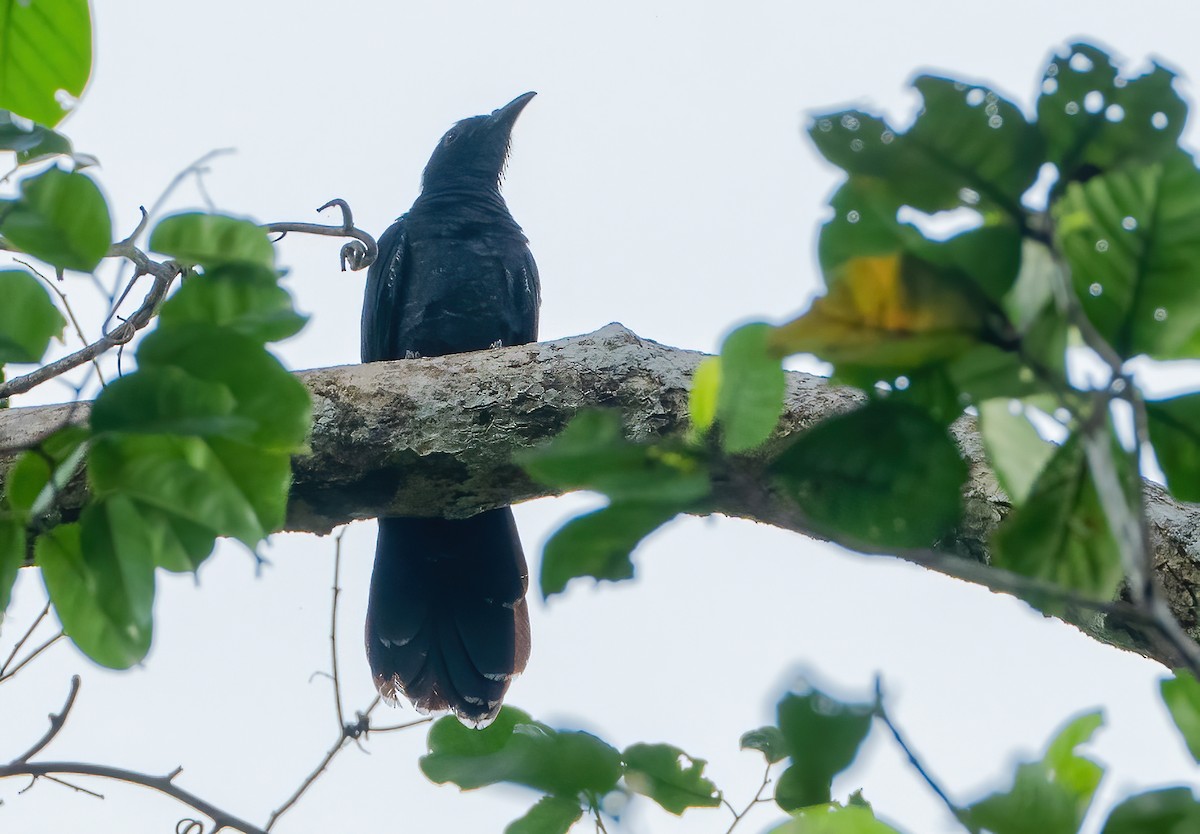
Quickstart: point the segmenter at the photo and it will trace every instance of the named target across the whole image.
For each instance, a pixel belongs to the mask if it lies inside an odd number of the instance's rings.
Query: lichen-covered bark
[[[688,385],[703,354],[659,345],[615,324],[590,334],[549,342],[460,355],[330,368],[299,372],[314,397],[314,425],[310,453],[298,457],[286,529],[324,533],[345,521],[382,515],[468,515],[487,508],[553,493],[530,480],[514,462],[515,453],[556,435],[579,409],[608,406],[623,411],[628,436],[641,441],[677,435],[686,430]],[[731,459],[714,490],[713,511],[755,519],[814,536],[800,509],[772,491],[759,475],[763,464],[787,444],[788,437],[835,413],[851,409],[862,402],[862,394],[795,371],[788,375],[786,410],[775,437],[757,455]],[[1002,590],[1011,590],[1012,582],[986,566],[988,536],[1009,509],[1007,498],[988,469],[973,421],[963,418],[952,429],[971,469],[964,493],[966,513],[952,540],[940,543],[940,549],[899,554],[927,567]],[[1195,637],[1200,636],[1195,605],[1200,582],[1200,508],[1173,500],[1163,489],[1148,484],[1148,508],[1156,551],[1156,569],[1177,619]],[[0,410],[0,482],[18,450],[65,422],[86,420],[87,405]],[[1137,636],[1109,631],[1079,618],[1075,621],[1100,638],[1146,651]],[[63,498],[67,516],[82,498],[78,488]]]

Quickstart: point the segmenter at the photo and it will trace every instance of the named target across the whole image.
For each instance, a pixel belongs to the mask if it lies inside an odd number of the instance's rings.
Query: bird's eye
[[[443,139],[443,144],[448,145],[454,142],[458,138],[459,134],[457,130],[449,130],[445,135]]]

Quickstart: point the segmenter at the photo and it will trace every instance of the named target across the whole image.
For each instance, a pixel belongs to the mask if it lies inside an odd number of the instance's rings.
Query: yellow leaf
[[[703,433],[711,427],[716,415],[721,378],[721,366],[720,357],[713,356],[705,359],[699,364],[693,376],[691,389],[689,395],[689,412],[694,430]]]

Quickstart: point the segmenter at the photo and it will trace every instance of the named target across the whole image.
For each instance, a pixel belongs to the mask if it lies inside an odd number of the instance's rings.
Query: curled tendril
[[[201,821],[190,818],[183,818],[177,822],[175,830],[176,834],[204,834],[204,825]]]
[[[378,245],[373,237],[355,226],[351,210],[347,202],[340,198],[334,198],[316,210],[320,212],[332,207],[339,207],[342,212],[342,224],[334,226],[318,224],[286,222],[268,224],[264,227],[268,232],[283,235],[289,232],[348,237],[355,238],[340,249],[340,262],[342,271],[346,271],[347,267],[354,272],[372,265],[378,254]]]

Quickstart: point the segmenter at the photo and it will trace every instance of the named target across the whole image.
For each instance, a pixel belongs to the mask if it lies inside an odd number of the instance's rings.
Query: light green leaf
[[[779,355],[769,345],[774,328],[762,322],[739,327],[726,338],[721,349],[720,381],[716,413],[722,432],[722,443],[726,451],[733,453],[747,452],[763,444],[770,436],[777,425],[782,412],[786,378]]]
[[[1031,493],[1037,478],[1058,448],[1041,437],[1025,415],[1023,405],[1019,400],[1005,399],[990,399],[978,405],[980,430],[989,462],[1008,496],[1017,505],[1023,504]]]
[[[213,268],[200,275],[192,276],[164,305],[159,316],[163,327],[192,322],[204,323],[230,329],[257,342],[277,341],[295,334],[304,326],[306,318],[295,312],[291,298],[287,291],[278,285],[278,273],[261,265],[238,263]]]
[[[87,175],[51,168],[38,175],[22,180],[20,197],[0,212],[0,232],[14,247],[58,268],[89,272],[93,271],[110,248],[112,228],[108,206],[99,188]]]
[[[56,126],[68,112],[60,99],[60,90],[77,99],[81,95],[90,74],[92,56],[90,12],[87,0],[31,0],[16,2],[0,3],[0,31],[5,35],[0,41],[0,107],[50,127]]]
[[[543,797],[524,816],[508,825],[503,834],[565,834],[582,815],[583,810],[576,799],[548,795]]]
[[[770,834],[901,834],[896,829],[877,820],[870,808],[859,805],[841,806],[835,803],[800,809],[795,812],[791,820],[770,830]]]
[[[165,218],[157,224],[150,236],[149,246],[154,251],[168,255],[181,262],[197,264],[210,268],[231,264],[259,265],[274,271],[275,252],[265,230],[253,222],[228,216],[195,212],[175,215]]]
[[[709,356],[700,362],[693,376],[691,388],[689,392],[689,415],[694,431],[703,434],[712,426],[717,414],[717,404],[721,381],[721,358]]]
[[[1200,683],[1189,671],[1182,669],[1177,671],[1175,677],[1163,680],[1160,684],[1162,698],[1194,759],[1200,764]]]
[[[61,338],[66,321],[56,308],[47,291],[34,276],[23,270],[0,270],[0,366],[10,362],[35,363],[41,360],[52,338]]]

